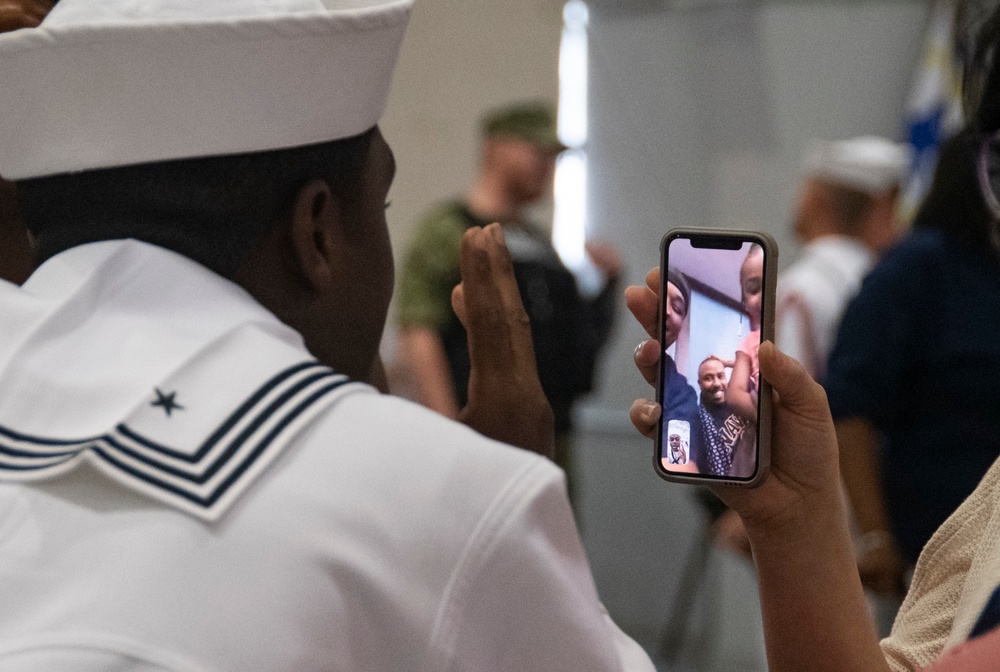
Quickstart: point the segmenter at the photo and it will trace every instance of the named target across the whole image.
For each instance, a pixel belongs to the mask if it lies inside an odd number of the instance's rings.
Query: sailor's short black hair
[[[311,179],[325,180],[336,197],[349,200],[360,192],[364,164],[374,133],[373,129],[354,137],[300,147],[244,154],[184,159],[27,179],[16,182],[23,219],[34,237],[38,263],[62,251],[86,243],[112,239],[133,238],[174,250],[229,278],[263,233],[288,214],[296,194]]]

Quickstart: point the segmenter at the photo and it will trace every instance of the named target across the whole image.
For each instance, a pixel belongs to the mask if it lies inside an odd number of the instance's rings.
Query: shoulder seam
[[[521,510],[534,494],[547,484],[554,472],[549,470],[550,465],[542,457],[531,461],[512,475],[481,516],[452,571],[441,599],[431,634],[425,661],[418,669],[427,672],[451,669],[455,653],[454,649],[455,625],[461,623],[463,609],[468,596],[467,590],[485,560],[502,537],[512,514]]]

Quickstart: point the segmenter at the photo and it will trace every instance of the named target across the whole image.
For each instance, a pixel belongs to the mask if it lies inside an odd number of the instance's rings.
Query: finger
[[[630,409],[629,414],[630,419],[638,431],[644,436],[648,438],[655,438],[657,426],[662,411],[660,405],[652,401],[644,399],[636,399],[633,403]]]
[[[464,299],[464,288],[462,283],[460,283],[452,290],[451,303],[453,310],[458,318],[463,327],[467,328]]]
[[[511,367],[527,367],[534,371],[535,366],[529,321],[520,298],[510,256],[504,243],[502,230],[499,224],[493,224],[483,229],[474,226],[465,233],[462,246],[462,302],[469,339],[470,360],[479,371],[502,369],[508,372]]]
[[[585,243],[584,249],[587,255],[599,268],[602,267],[607,258],[606,249],[605,245],[598,241],[589,241]]]
[[[760,373],[781,397],[782,407],[792,411],[803,417],[819,420],[829,420],[830,416],[829,408],[823,388],[811,378],[800,363],[777,349],[772,342],[766,341],[760,345],[759,354]]]
[[[374,360],[366,381],[385,395],[390,393],[390,388],[388,378],[382,357],[379,354]]]
[[[463,236],[461,255],[462,282],[452,293],[453,305],[467,329],[470,366],[468,401],[458,416],[461,421],[486,436],[550,456],[554,449],[554,424],[551,408],[544,394],[537,373],[528,318],[521,301],[511,259],[498,223],[484,228],[472,227]]]
[[[634,361],[641,374],[650,385],[655,385],[658,375],[658,365],[660,357],[660,345],[658,340],[650,339],[641,342],[637,345],[634,351]]]
[[[659,334],[658,317],[659,301],[658,294],[645,287],[633,286],[626,287],[625,296],[626,306],[651,338],[658,338]]]
[[[621,273],[623,265],[621,257],[614,245],[605,241],[590,241],[585,244],[585,250],[592,261],[603,273],[610,278],[618,277]]]
[[[653,267],[648,273],[646,277],[646,286],[658,296],[661,289],[661,278],[660,280],[661,273],[659,267]]]

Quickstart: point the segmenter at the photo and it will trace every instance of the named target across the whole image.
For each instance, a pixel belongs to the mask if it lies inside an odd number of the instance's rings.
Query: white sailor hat
[[[910,146],[874,136],[865,136],[835,142],[812,140],[807,147],[804,158],[804,170],[807,175],[874,195],[880,194],[899,184],[905,177],[911,156]]]
[[[358,135],[376,124],[384,109],[394,68],[413,0],[61,0],[38,28],[16,30],[0,37],[0,175],[13,180],[54,174],[184,158],[252,152],[305,145]]]

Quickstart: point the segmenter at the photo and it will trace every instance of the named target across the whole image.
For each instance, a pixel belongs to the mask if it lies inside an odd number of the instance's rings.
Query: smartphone
[[[724,483],[753,487],[763,482],[769,468],[771,417],[771,389],[759,375],[757,352],[763,340],[773,340],[778,247],[769,235],[757,232],[698,229],[676,229],[667,233],[661,241],[661,274],[659,328],[661,353],[656,397],[663,408],[655,440],[654,468],[666,480],[701,484]]]

